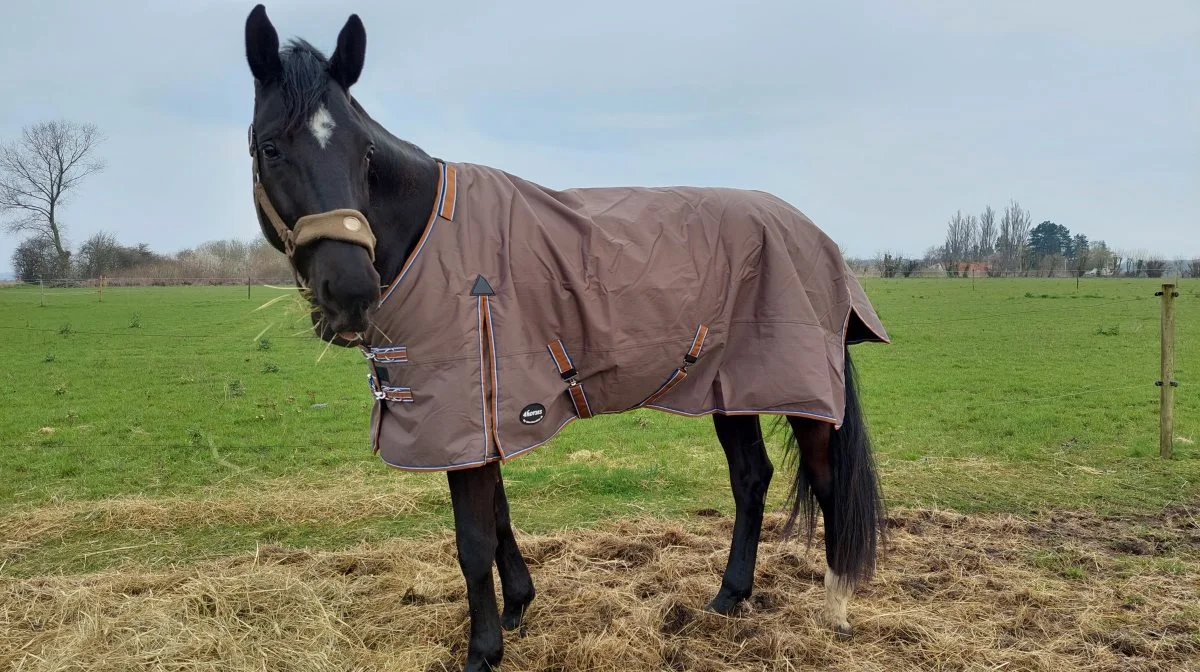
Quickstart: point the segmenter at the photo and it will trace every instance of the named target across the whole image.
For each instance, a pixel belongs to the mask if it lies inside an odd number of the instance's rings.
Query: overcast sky
[[[555,188],[620,184],[737,186],[773,191],[805,212],[855,256],[887,248],[917,254],[942,241],[946,221],[958,208],[970,214],[1017,199],[1037,223],[1047,218],[1117,248],[1140,248],[1178,256],[1200,256],[1200,5],[1196,0],[1008,0],[989,3],[948,0],[758,1],[653,1],[363,2],[267,2],[267,9],[283,40],[301,36],[328,52],[350,11],[360,13],[368,33],[367,66],[354,94],[392,132],[445,159],[490,164]],[[244,59],[243,26],[253,1],[39,1],[6,3],[0,28],[0,139],[14,139],[24,125],[55,117],[97,124],[108,138],[100,150],[109,167],[77,191],[64,216],[73,244],[102,228],[128,244],[146,242],[159,251],[175,251],[209,239],[260,236],[253,215],[245,134],[252,107],[252,81]],[[9,270],[15,237],[0,233],[0,273]]]

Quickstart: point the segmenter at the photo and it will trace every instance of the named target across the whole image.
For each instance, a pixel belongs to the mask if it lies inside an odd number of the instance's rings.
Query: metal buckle
[[[377,383],[375,376],[369,374],[367,377],[373,395],[376,400],[386,400],[386,395]]]
[[[386,356],[390,353],[401,352],[407,350],[405,346],[391,346],[379,348],[372,348],[364,346],[362,350],[365,358],[371,361],[382,361],[386,363],[407,363],[407,354],[402,358],[394,358]],[[385,355],[381,360],[380,355]]]
[[[567,383],[569,387],[574,387],[579,384],[577,380],[578,373],[576,368],[573,367],[559,374],[565,383]]]

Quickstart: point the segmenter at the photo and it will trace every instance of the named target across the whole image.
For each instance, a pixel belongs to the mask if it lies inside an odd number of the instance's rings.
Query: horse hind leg
[[[727,564],[719,591],[706,608],[722,614],[731,613],[739,603],[751,596],[766,495],[773,472],[773,467],[766,452],[758,416],[754,415],[729,416],[714,413],[713,418],[717,435],[727,458],[735,506],[735,523]]]
[[[827,423],[801,418],[788,417],[800,461],[793,495],[799,508],[788,521],[788,532],[800,511],[807,519],[806,531],[810,540],[815,523],[814,501],[819,505],[824,517],[826,560],[824,617],[841,637],[850,637],[852,630],[848,621],[848,605],[854,589],[834,568],[840,548],[837,501],[833,485],[833,474],[829,451],[833,427]]]
[[[849,601],[857,585],[869,579],[873,573],[883,507],[869,443],[853,381],[850,359],[847,355],[846,395],[847,399],[845,418],[841,428],[835,432],[829,423],[789,416],[794,441],[790,448],[800,457],[792,492],[792,509],[786,530],[790,532],[795,522],[801,515],[805,516],[810,540],[815,518],[813,498],[823,511],[827,567],[825,577],[826,598],[825,616],[839,636],[848,637],[853,633],[847,617]]]
[[[505,491],[502,476],[498,473],[495,495],[495,509],[498,544],[496,552],[496,561],[503,597],[502,627],[506,630],[514,630],[521,627],[525,611],[534,598],[536,593],[528,567],[518,547],[512,527],[508,502]]]

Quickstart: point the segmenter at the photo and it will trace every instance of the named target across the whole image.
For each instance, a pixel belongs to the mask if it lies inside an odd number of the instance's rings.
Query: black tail
[[[823,507],[826,527],[827,559],[831,569],[853,585],[870,579],[873,575],[877,550],[883,534],[885,513],[869,437],[856,387],[854,367],[847,348],[845,356],[845,414],[841,428],[832,432],[829,445],[830,491],[829,506]],[[795,460],[796,475],[789,494],[790,513],[784,533],[789,535],[798,519],[804,518],[810,544],[815,526],[817,499],[810,476],[801,460],[797,436],[792,431],[786,446],[789,456]]]

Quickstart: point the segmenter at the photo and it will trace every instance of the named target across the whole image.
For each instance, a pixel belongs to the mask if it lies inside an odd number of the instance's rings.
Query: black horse
[[[417,245],[437,195],[439,166],[433,157],[378,125],[349,92],[363,69],[366,35],[359,17],[351,16],[340,32],[334,53],[328,58],[300,39],[283,48],[262,4],[252,9],[245,26],[246,57],[256,85],[249,151],[254,158],[257,210],[263,234],[276,248],[287,253],[314,309],[314,324],[322,340],[349,347],[369,328],[371,306],[380,298],[381,280],[395,278]],[[792,468],[787,531],[802,519],[811,538],[818,504],[824,516],[826,552],[826,618],[839,635],[850,636],[846,606],[855,586],[872,575],[881,526],[882,504],[869,443],[847,353],[845,418],[840,430],[826,422],[791,416],[787,455]],[[448,472],[460,565],[466,582],[471,624],[466,670],[486,670],[499,663],[503,653],[502,629],[517,629],[536,591],[516,542],[498,462],[479,467]],[[715,415],[711,418],[728,462],[736,516],[730,552],[720,589],[706,608],[728,614],[751,595],[766,494],[774,469],[766,451],[758,415]],[[292,231],[299,219],[331,213],[362,213],[374,235],[374,257],[350,235],[305,237]],[[499,568],[504,612],[498,611],[492,578],[493,562]]]

